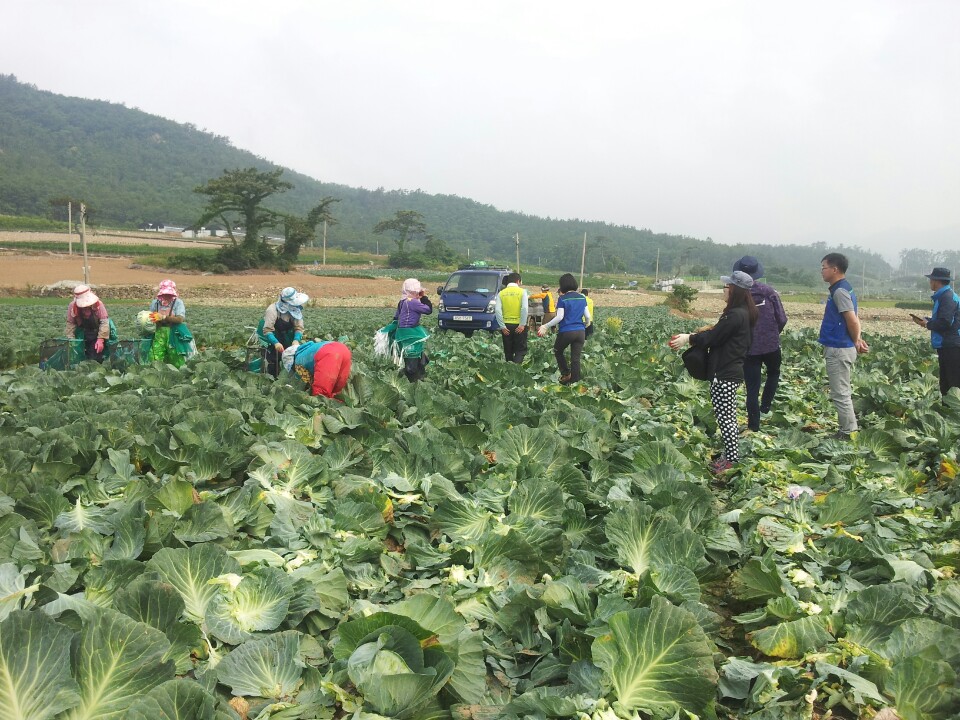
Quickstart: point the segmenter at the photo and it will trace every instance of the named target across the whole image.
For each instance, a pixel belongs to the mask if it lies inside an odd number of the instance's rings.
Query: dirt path
[[[214,301],[220,304],[257,304],[276,295],[281,288],[291,285],[307,293],[320,305],[359,305],[384,306],[393,294],[393,288],[378,280],[347,278],[318,277],[302,271],[229,275],[192,274],[134,266],[128,258],[90,256],[89,261],[91,283],[103,297],[151,297],[160,280],[173,278],[181,290],[193,300]],[[0,253],[0,295],[19,296],[41,294],[66,294],[52,290],[42,291],[58,284],[71,284],[83,281],[83,266],[81,257],[57,254],[27,255]]]

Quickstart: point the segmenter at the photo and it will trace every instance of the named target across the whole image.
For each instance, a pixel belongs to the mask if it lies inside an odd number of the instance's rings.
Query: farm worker
[[[112,324],[104,305],[88,285],[80,284],[74,287],[73,298],[67,307],[65,337],[69,339],[82,339],[84,344],[84,358],[102,363],[107,343],[111,336]]]
[[[543,308],[543,317],[542,322],[546,323],[552,320],[556,315],[556,307],[557,299],[550,289],[548,285],[541,285],[541,292],[531,295],[529,299],[536,300],[542,300]]]
[[[495,313],[502,337],[505,358],[506,362],[522,363],[527,351],[528,292],[521,287],[521,277],[519,273],[510,273],[503,278],[504,288],[499,292],[495,301]]]
[[[303,307],[309,300],[309,296],[291,287],[287,287],[280,291],[278,300],[266,308],[263,319],[259,323],[257,332],[262,342],[270,348],[267,353],[268,371],[274,378],[279,375],[279,358],[286,348],[299,345],[304,333]]]
[[[334,341],[308,341],[285,349],[282,355],[282,363],[285,370],[295,373],[309,385],[313,396],[321,395],[325,397],[332,398],[341,392],[346,385],[351,371],[352,357],[350,349],[342,343]]]
[[[586,299],[586,303],[590,318],[588,321],[586,317],[584,317],[585,323],[585,339],[590,337],[594,331],[593,318],[595,317],[594,312],[594,301],[592,297],[590,297],[590,289],[584,288],[579,291]]]
[[[726,305],[718,321],[712,328],[692,334],[679,334],[672,337],[668,344],[672,349],[678,350],[688,345],[703,346],[709,349],[707,368],[712,405],[725,450],[710,465],[711,472],[718,475],[731,469],[740,459],[739,436],[736,414],[736,390],[744,379],[744,362],[752,340],[752,331],[757,321],[758,312],[750,291],[754,283],[753,278],[744,271],[732,271],[731,276],[722,276]]]
[[[748,430],[759,431],[761,414],[769,413],[779,384],[782,356],[780,336],[787,322],[787,317],[778,292],[768,284],[758,282],[764,273],[763,264],[754,256],[745,256],[734,262],[733,271],[743,271],[754,279],[750,292],[758,311],[758,318],[753,331],[753,340],[744,363],[744,373]],[[760,392],[762,371],[766,366],[766,381],[763,386],[762,398]]]
[[[927,276],[932,294],[931,298],[933,302],[932,316],[928,319],[912,315],[914,322],[931,331],[931,345],[937,351],[939,370],[939,383],[941,395],[945,395],[951,387],[960,387],[960,299],[950,286],[951,274],[948,268],[936,267]]]
[[[186,360],[196,353],[194,339],[185,322],[185,305],[179,297],[176,285],[173,280],[167,279],[160,282],[156,298],[151,302],[149,319],[156,325],[149,351],[149,362],[165,362],[181,368]]]
[[[859,429],[852,401],[851,373],[859,353],[869,352],[869,346],[861,336],[861,327],[857,313],[858,303],[852,286],[845,278],[849,260],[841,253],[829,253],[821,260],[821,277],[830,287],[820,331],[819,341],[824,347],[825,366],[829,383],[830,395],[838,414],[839,429],[834,435],[835,439],[848,440],[850,435]]]
[[[581,354],[585,339],[585,322],[593,321],[585,297],[577,291],[578,283],[572,274],[567,273],[561,276],[559,282],[560,296],[556,303],[556,314],[549,322],[545,322],[538,330],[538,336],[544,337],[552,326],[558,326],[558,333],[554,346],[554,353],[561,377],[559,381],[562,385],[577,382],[581,379]],[[566,347],[570,347],[570,362],[569,367],[565,357]]]
[[[393,321],[379,331],[388,337],[392,355],[403,365],[404,374],[411,383],[416,382],[425,376],[425,368],[429,361],[424,345],[429,335],[420,324],[421,316],[431,314],[433,310],[431,301],[417,279],[409,278],[404,281],[401,296]]]

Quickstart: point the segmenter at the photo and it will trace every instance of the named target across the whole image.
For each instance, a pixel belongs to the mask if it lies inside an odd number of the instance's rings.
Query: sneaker
[[[714,475],[720,475],[734,468],[734,464],[729,460],[723,457],[721,457],[715,462],[711,464],[710,469]]]
[[[853,437],[853,433],[849,433],[842,431],[837,431],[830,436],[833,439],[841,441],[850,441]]]
[[[559,383],[563,385],[571,384],[572,380],[572,374],[567,374],[559,377]]]
[[[759,409],[761,414],[769,414],[771,411],[771,409],[768,405],[767,407],[761,406]]]

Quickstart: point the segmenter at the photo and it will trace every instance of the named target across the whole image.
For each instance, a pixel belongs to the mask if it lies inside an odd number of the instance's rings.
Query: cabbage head
[[[358,642],[346,641],[351,645],[355,645],[346,662],[347,674],[369,707],[380,715],[403,719],[411,717],[433,700],[454,673],[455,663],[436,641],[436,637],[417,628],[402,627],[398,624],[383,624],[360,638]],[[376,625],[379,615],[384,622],[397,618],[389,613],[378,613],[373,616],[355,622]],[[341,626],[341,640],[351,634]],[[417,625],[405,618],[405,625]]]

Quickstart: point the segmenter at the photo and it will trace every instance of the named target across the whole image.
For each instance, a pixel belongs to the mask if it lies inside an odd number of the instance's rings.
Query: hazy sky
[[[544,216],[600,220],[726,242],[861,244],[893,257],[904,246],[947,248],[960,242],[960,4],[957,0],[677,1],[487,0],[469,3],[450,0],[168,0],[149,2],[130,0],[36,0],[5,11],[0,71],[56,93],[118,102],[230,137],[235,145],[319,179],[368,188],[405,188],[465,196],[500,208]]]

